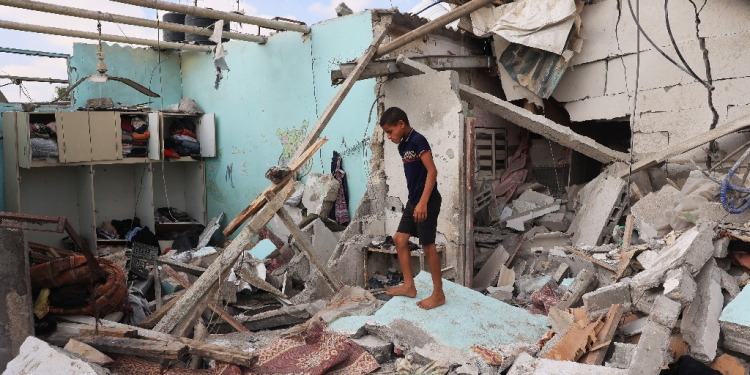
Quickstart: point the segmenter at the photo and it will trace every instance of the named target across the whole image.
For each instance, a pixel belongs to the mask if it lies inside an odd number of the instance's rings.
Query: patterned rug
[[[361,347],[347,338],[337,333],[326,330],[325,322],[319,321],[310,326],[305,335],[300,335],[276,340],[257,352],[260,360],[253,366],[244,370],[244,375],[279,375],[283,374],[306,375],[320,375],[324,374],[339,375],[348,375],[367,374],[379,368],[377,361]]]
[[[533,314],[540,315],[548,315],[550,308],[554,306],[559,303],[559,299],[555,293],[553,288],[551,282],[545,285],[541,290],[532,293],[532,300],[533,306],[525,309]]]
[[[182,368],[164,369],[161,365],[143,360],[133,357],[123,355],[118,357],[115,363],[109,367],[110,371],[119,375],[243,375],[239,367],[223,363],[217,363],[216,369],[208,369],[198,370]]]

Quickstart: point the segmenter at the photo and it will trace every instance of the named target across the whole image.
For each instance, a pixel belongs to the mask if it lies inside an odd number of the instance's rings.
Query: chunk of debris
[[[26,338],[20,349],[19,355],[9,362],[3,374],[8,375],[45,374],[68,375],[108,375],[109,371],[101,367],[62,349],[50,345],[35,337],[31,336]]]
[[[338,17],[340,17],[348,15],[353,14],[353,11],[343,2],[341,2],[335,9],[336,12]]]
[[[715,358],[720,332],[719,318],[722,312],[724,298],[721,289],[721,279],[714,259],[710,259],[705,265],[696,278],[697,292],[693,300],[684,312],[680,328],[686,341],[690,344],[689,354],[700,361],[709,362]]]
[[[666,235],[671,229],[668,218],[665,214],[665,210],[673,208],[676,200],[681,192],[670,185],[665,185],[661,190],[647,195],[632,206],[631,212],[635,219],[634,225],[641,239],[648,241],[652,239]]]
[[[630,311],[631,305],[631,295],[630,284],[626,282],[620,282],[596,290],[583,295],[583,301],[588,320],[594,320],[606,314],[609,310],[611,305],[618,304],[623,306],[625,312]]]
[[[307,177],[307,181],[305,185],[305,191],[302,198],[302,203],[308,211],[308,214],[315,214],[327,217],[337,197],[339,189],[339,182],[334,178],[332,174],[324,174],[310,173]]]
[[[356,338],[351,340],[359,345],[374,357],[377,362],[381,364],[390,360],[393,352],[393,344],[371,335],[368,335],[361,338]]]
[[[605,367],[611,367],[621,369],[628,369],[632,363],[633,357],[635,353],[637,345],[624,343],[615,342],[613,344],[614,346],[610,360],[605,363]]]
[[[668,271],[663,285],[664,289],[664,295],[671,299],[680,302],[684,308],[695,298],[697,287],[697,285],[688,271],[683,267],[679,267],[679,268]]]
[[[565,309],[573,307],[577,307],[581,300],[583,295],[595,289],[598,284],[597,276],[593,272],[584,269],[576,276],[572,284],[569,286],[568,291],[561,299],[557,306],[559,309]]]
[[[623,202],[626,197],[625,190],[626,182],[620,178],[608,176],[592,181],[593,185],[587,196],[582,208],[574,220],[575,227],[571,223],[571,229],[575,228],[572,239],[573,245],[588,245],[593,246],[601,244],[608,233],[611,233],[611,226],[619,220],[622,214]]]
[[[628,374],[627,370],[623,370],[609,367],[588,365],[574,362],[553,360],[549,359],[536,359],[526,353],[522,353],[516,360],[506,375],[546,375],[550,374],[561,375],[624,375]]]
[[[664,296],[659,296],[659,301],[655,303],[640,339],[637,345],[632,361],[628,370],[628,375],[656,374],[664,364],[666,355],[672,356],[668,352],[669,348],[672,327],[662,324],[662,322],[669,323],[676,321],[680,311],[680,304],[670,300]]]

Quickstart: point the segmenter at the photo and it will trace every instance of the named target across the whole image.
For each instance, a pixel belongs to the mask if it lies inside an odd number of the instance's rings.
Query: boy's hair
[[[406,113],[401,109],[397,107],[391,107],[386,109],[381,118],[379,123],[382,128],[385,125],[396,125],[401,119],[408,126],[410,126],[408,118]]]

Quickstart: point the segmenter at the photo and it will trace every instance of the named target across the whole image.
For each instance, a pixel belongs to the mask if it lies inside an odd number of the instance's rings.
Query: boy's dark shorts
[[[414,218],[414,208],[417,205],[409,201],[406,205],[400,222],[398,227],[397,232],[410,234],[411,236],[418,237],[421,245],[428,245],[435,244],[437,222],[442,200],[439,192],[434,192],[430,197],[427,204],[427,216],[425,220],[421,222],[416,222]]]

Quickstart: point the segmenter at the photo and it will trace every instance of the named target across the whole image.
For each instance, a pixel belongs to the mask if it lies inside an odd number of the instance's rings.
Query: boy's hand
[[[427,217],[427,207],[426,203],[419,202],[416,206],[415,206],[413,214],[415,221],[416,222],[420,222],[424,221]]]

